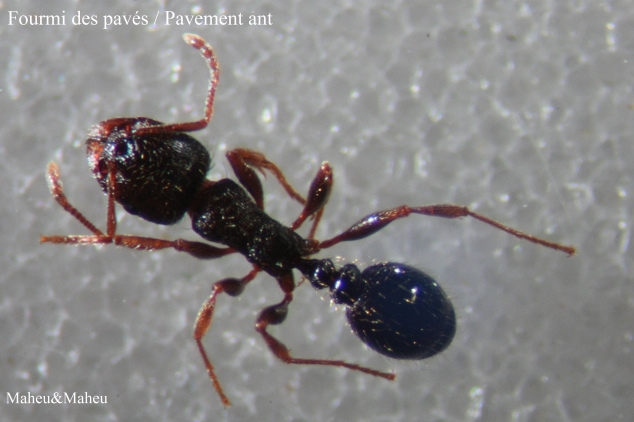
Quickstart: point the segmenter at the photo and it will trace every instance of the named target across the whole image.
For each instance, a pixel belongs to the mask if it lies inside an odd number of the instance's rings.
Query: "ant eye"
[[[114,150],[114,154],[112,154],[116,157],[120,157],[129,155],[129,152],[132,144],[125,139],[121,140],[119,140],[115,143]]]

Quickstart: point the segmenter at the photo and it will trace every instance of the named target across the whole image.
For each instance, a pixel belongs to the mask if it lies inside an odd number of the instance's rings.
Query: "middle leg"
[[[275,177],[290,197],[305,206],[298,217],[291,225],[292,230],[298,229],[306,219],[310,218],[314,219],[308,238],[312,239],[332,189],[333,179],[332,170],[327,162],[323,162],[312,182],[306,199],[299,195],[286,179],[280,169],[266,158],[262,153],[244,148],[237,148],[227,152],[226,156],[240,183],[251,194],[259,208],[263,209],[263,190],[261,182],[255,170],[256,169],[265,175],[264,170],[270,171]]]
[[[226,156],[239,181],[251,195],[259,207],[263,210],[263,189],[259,178],[254,169],[260,171],[264,177],[265,175],[264,169],[272,173],[290,197],[303,205],[306,201],[288,182],[279,168],[265,157],[262,153],[252,150],[244,148],[237,148],[227,152]]]

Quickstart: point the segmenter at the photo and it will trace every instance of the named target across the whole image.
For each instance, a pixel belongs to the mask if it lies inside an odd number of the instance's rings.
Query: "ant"
[[[210,155],[203,145],[185,133],[205,129],[212,115],[214,96],[219,76],[219,69],[213,49],[198,35],[184,34],[184,41],[200,51],[207,63],[211,75],[203,119],[194,122],[167,124],[145,117],[108,119],[92,127],[86,140],[88,164],[107,198],[107,218],[105,234],[90,222],[67,200],[61,185],[58,166],[52,161],[47,170],[49,187],[56,202],[90,231],[92,235],[60,236],[41,236],[40,242],[59,244],[114,244],[132,249],[153,250],[172,248],[200,259],[213,259],[239,252],[254,266],[243,278],[227,278],[213,284],[211,294],[202,306],[195,322],[193,335],[214,388],[225,407],[230,405],[202,343],[202,338],[210,327],[217,296],[222,293],[237,297],[259,272],[264,271],[276,279],[284,295],[281,301],[262,310],[256,321],[255,328],[275,356],[285,363],[342,367],[394,381],[396,375],[337,360],[293,358],[286,346],[266,331],[268,326],[280,324],[286,319],[295,286],[293,270],[298,269],[315,289],[329,289],[333,302],[347,306],[346,315],[353,331],[367,346],[388,357],[396,359],[424,359],[439,353],[448,347],[455,335],[456,321],[454,309],[446,294],[433,278],[412,266],[391,262],[373,265],[362,271],[352,263],[337,269],[331,259],[315,259],[311,256],[338,243],[357,240],[374,234],[393,221],[415,214],[449,218],[472,217],[519,238],[572,255],[575,249],[526,234],[457,205],[446,204],[412,207],[406,205],[367,215],[343,232],[327,240],[319,241],[314,236],[333,185],[332,169],[326,161],[322,163],[311,184],[306,199],[297,193],[287,181],[279,168],[261,153],[243,148],[232,149],[226,156],[241,186],[228,178],[215,181],[205,179],[211,164]],[[128,212],[156,224],[169,225],[176,223],[187,213],[191,219],[193,230],[205,240],[223,245],[219,247],[205,243],[181,239],[171,240],[116,234],[115,201]],[[301,213],[289,227],[264,213],[263,189],[257,171],[271,173],[292,199],[304,206]],[[308,235],[305,239],[295,232],[308,218],[313,221]]]

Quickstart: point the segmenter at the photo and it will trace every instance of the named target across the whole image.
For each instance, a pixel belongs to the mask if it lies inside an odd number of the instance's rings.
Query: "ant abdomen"
[[[347,264],[337,271],[330,260],[306,260],[300,267],[316,289],[329,288],[334,302],[348,306],[346,314],[353,331],[370,348],[390,358],[418,360],[430,357],[446,349],[453,339],[456,328],[455,312],[452,304],[443,290],[434,279],[423,272],[411,266],[399,263],[389,262],[370,266],[362,272],[353,264]]]
[[[439,284],[425,273],[413,267],[399,263],[389,262],[371,266],[360,273],[365,289],[361,295],[346,311],[348,320],[353,330],[365,344],[374,350],[391,358],[400,359],[426,359],[446,349],[453,339],[456,328],[455,312],[452,304]]]
[[[86,141],[88,162],[103,191],[108,192],[108,175],[111,171],[115,174],[114,187],[115,200],[121,204],[127,212],[154,223],[166,225],[173,224],[181,219],[204,181],[211,162],[209,153],[201,143],[192,137],[182,132],[164,133],[139,133],[139,130],[163,126],[161,122],[146,118],[116,118],[101,122],[90,130]]]

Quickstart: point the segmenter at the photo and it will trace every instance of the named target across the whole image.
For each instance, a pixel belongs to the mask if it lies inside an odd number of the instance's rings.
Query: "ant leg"
[[[204,243],[182,239],[168,240],[138,236],[124,235],[116,235],[112,237],[104,236],[74,235],[68,236],[40,236],[40,243],[66,244],[81,245],[113,244],[131,249],[150,251],[172,248],[180,252],[184,252],[198,259],[214,259],[237,252],[231,248],[220,248]]]
[[[307,200],[297,193],[288,182],[282,172],[275,164],[267,160],[262,153],[244,148],[237,148],[227,152],[226,156],[239,181],[251,195],[259,207],[263,210],[263,190],[260,179],[254,169],[258,170],[265,176],[265,169],[272,173],[290,197],[305,206],[300,215],[290,227],[295,231],[307,218],[311,217],[315,219],[308,238],[313,238],[324,207],[331,191],[333,181],[331,168],[327,162],[323,162],[311,184]]]
[[[318,225],[321,219],[324,209],[323,207],[315,214],[313,223],[309,232],[307,239],[314,239],[315,233]]]
[[[48,182],[51,193],[58,204],[75,218],[94,235],[62,236],[41,236],[40,243],[68,244],[82,245],[87,244],[115,244],[132,249],[151,250],[170,248],[187,253],[197,258],[204,259],[211,259],[234,253],[232,248],[220,248],[204,243],[179,239],[172,241],[138,236],[116,235],[116,219],[114,209],[114,171],[109,171],[108,188],[107,227],[105,235],[74,207],[70,203],[65,195],[61,184],[58,165],[52,161],[48,166]]]
[[[260,180],[255,170],[245,162],[244,157],[240,155],[240,151],[234,149],[227,152],[226,157],[240,183],[254,199],[258,207],[263,210],[264,209],[263,196],[263,188]],[[264,175],[263,168],[258,168],[262,173]],[[251,151],[249,150],[241,150],[244,151]]]
[[[65,194],[64,194],[60,179],[58,165],[54,162],[49,162],[47,169],[47,180],[51,194],[57,203],[66,211],[78,220],[83,225],[97,237],[102,237],[105,235],[97,228],[74,207],[69,202]]]
[[[227,152],[226,156],[238,179],[255,200],[258,206],[263,210],[263,191],[261,183],[254,169],[256,169],[266,176],[264,170],[270,171],[275,177],[290,197],[303,205],[306,201],[288,182],[279,168],[273,163],[266,159],[265,155],[256,151],[244,148],[237,148]]]
[[[571,256],[575,254],[575,248],[571,246],[563,245],[548,241],[516,230],[474,212],[470,211],[467,207],[448,204],[440,204],[420,207],[410,207],[405,205],[392,209],[371,214],[363,218],[348,229],[340,234],[330,239],[323,241],[319,244],[320,249],[327,248],[343,241],[350,241],[364,238],[380,230],[393,221],[408,216],[412,213],[424,215],[448,218],[472,217],[519,238],[547,247],[564,252]]]
[[[213,259],[236,253],[236,250],[229,248],[220,248],[205,243],[187,240],[183,239],[169,240],[137,236],[121,235],[116,235],[113,240],[113,244],[132,249],[143,250],[147,250],[151,251],[172,248],[179,252],[184,252],[198,259]]]
[[[271,352],[280,360],[287,364],[295,364],[320,365],[342,367],[390,380],[394,380],[396,376],[392,373],[386,373],[338,360],[308,359],[301,359],[292,357],[287,347],[282,343],[266,331],[267,326],[281,324],[286,318],[288,311],[288,305],[292,300],[292,291],[294,284],[292,277],[292,272],[277,279],[280,285],[285,294],[284,298],[280,303],[267,307],[262,311],[257,319],[255,329],[262,336]]]
[[[224,406],[227,407],[231,405],[229,400],[224,393],[202,343],[202,339],[209,328],[212,321],[216,298],[218,294],[223,292],[231,296],[237,296],[242,293],[245,287],[261,270],[255,266],[246,276],[241,279],[230,278],[224,279],[213,284],[212,288],[212,292],[210,296],[201,308],[197,317],[194,327],[193,337],[196,342],[211,381]]]
[[[42,236],[39,242],[64,243],[98,243],[103,244],[108,243],[112,243],[112,239],[116,230],[116,220],[114,210],[114,173],[110,171],[108,181],[107,230],[105,235],[88,220],[83,214],[70,204],[63,190],[59,173],[59,168],[56,163],[50,162],[47,168],[47,180],[51,194],[55,200],[61,207],[75,218],[90,231],[95,235],[93,236],[54,236],[48,237]],[[89,242],[85,242],[84,239],[93,239]],[[76,237],[79,241],[73,241]],[[68,241],[63,239],[69,239]]]
[[[333,182],[332,168],[327,162],[323,162],[315,177],[312,182],[307,196],[307,200],[304,208],[296,220],[290,226],[293,231],[299,228],[307,218],[313,216],[314,220],[308,238],[313,239],[318,224],[320,220],[325,206],[331,193]]]
[[[199,50],[201,54],[207,61],[210,72],[210,82],[205,107],[204,118],[193,122],[179,123],[146,127],[137,129],[134,133],[136,135],[146,135],[159,133],[176,132],[185,132],[201,130],[207,126],[213,113],[213,102],[216,88],[219,78],[219,66],[217,62],[216,57],[211,46],[198,36],[193,34],[184,34],[183,37],[186,43]]]

